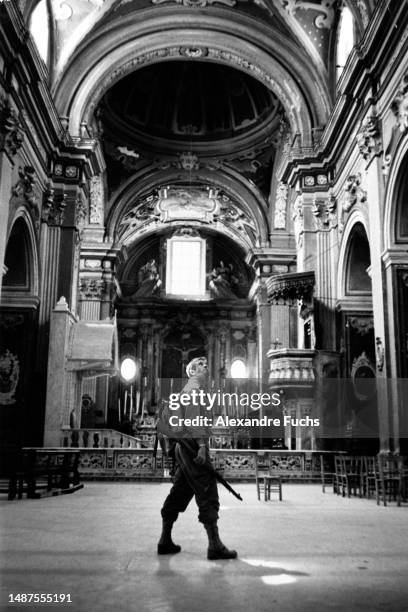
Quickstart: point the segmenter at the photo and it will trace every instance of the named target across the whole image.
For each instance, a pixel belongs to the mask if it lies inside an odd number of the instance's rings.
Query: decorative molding
[[[346,213],[350,211],[353,206],[357,203],[363,203],[367,201],[367,196],[366,191],[362,189],[361,184],[361,174],[359,173],[357,174],[348,176],[344,190],[344,198],[342,206],[342,210]]]
[[[179,154],[179,167],[184,170],[199,170],[199,160],[197,155],[191,152],[183,152]]]
[[[313,271],[308,272],[297,273],[289,273],[270,277],[266,282],[268,302],[284,302],[298,300],[309,301],[312,294],[315,283],[315,276]]]
[[[374,322],[372,318],[363,317],[359,317],[355,316],[356,317],[351,317],[347,318],[347,324],[353,329],[360,335],[367,335],[370,331],[374,329]]]
[[[286,381],[291,385],[309,385],[314,383],[315,379],[314,360],[316,355],[316,351],[312,349],[270,349],[266,355],[270,360],[269,382],[273,384],[282,385],[282,381]]]
[[[380,155],[383,149],[378,117],[374,114],[366,118],[362,123],[356,137],[360,153],[365,161],[370,161],[376,156]]]
[[[316,174],[307,174],[302,176],[302,184],[304,189],[308,191],[322,190],[326,190],[329,182],[329,178],[328,174],[325,174],[321,172]]]
[[[41,217],[42,221],[47,223],[51,214],[53,208],[54,202],[54,198],[55,190],[49,183],[44,192],[43,196],[43,200]]]
[[[128,146],[116,146],[117,151],[122,155],[126,157],[129,157],[137,160],[140,158],[140,154],[133,149],[128,148]]]
[[[53,163],[52,172],[52,179],[57,182],[66,181],[70,183],[77,182],[80,175],[80,166],[72,163],[72,161],[68,159],[63,159],[59,158]]]
[[[374,395],[376,389],[375,384],[370,384],[370,380],[376,377],[375,367],[368,357],[364,350],[360,355],[353,360],[351,369],[350,376],[353,381],[353,387],[356,398],[364,402]]]
[[[200,47],[182,46],[179,50],[180,55],[186,57],[193,59],[199,59],[207,56],[208,54],[208,48],[206,47]]]
[[[201,237],[201,235],[198,229],[191,227],[181,227],[177,229],[171,234],[171,237],[179,236],[192,237]]]
[[[26,166],[22,167],[20,166],[18,170],[19,179],[12,189],[12,196],[19,198],[23,198],[33,207],[37,208],[36,201],[36,197],[33,188],[36,182],[35,169],[31,166]]]
[[[404,76],[397,91],[396,96],[393,101],[391,105],[391,109],[395,116],[398,128],[401,133],[405,133],[408,129],[408,73],[404,75]]]
[[[79,194],[76,199],[75,204],[75,224],[78,226],[83,226],[87,220],[88,209],[84,200],[81,194]]]
[[[222,223],[254,242],[258,236],[257,228],[254,220],[228,197],[225,193],[209,187],[205,188],[193,188],[189,186],[169,185],[160,189],[157,194],[148,196],[139,202],[125,214],[119,225],[119,234],[122,241],[128,239],[135,231],[154,223],[166,223],[174,221],[199,221],[210,224],[218,222]]]
[[[368,10],[366,5],[365,0],[356,0],[357,7],[361,16],[362,21],[364,28],[366,28],[369,22],[369,17]]]
[[[234,7],[236,4],[236,0],[151,0],[151,4],[158,5],[166,3],[173,3],[182,5],[186,7],[202,8],[216,4],[219,4],[230,7]]]
[[[208,223],[212,223],[215,216],[220,212],[220,204],[217,198],[217,191],[210,189],[205,190],[189,188],[175,187],[166,187],[159,190],[158,196],[155,207],[155,212],[160,215],[160,222],[166,222],[179,219],[194,220],[199,220]]]
[[[80,279],[80,299],[85,300],[93,299],[97,300],[102,298],[106,292],[107,283],[104,280],[92,278],[84,278],[86,277]]]
[[[138,288],[132,297],[147,297],[155,295],[159,293],[162,284],[155,259],[151,259],[138,270]]]
[[[337,208],[337,201],[331,189],[328,197],[325,201],[314,199],[312,204],[311,211],[314,217],[316,230],[330,229],[337,226],[337,216],[336,212]]]
[[[100,175],[91,177],[89,186],[90,194],[89,223],[93,224],[102,224],[103,222],[104,197],[103,188],[102,177]]]
[[[0,99],[0,151],[5,151],[12,158],[22,146],[24,139],[24,128],[19,115],[2,96]]]
[[[332,191],[330,190],[326,205],[328,217],[328,222],[330,227],[333,228],[337,227],[338,223],[337,210],[337,200]]]
[[[381,338],[380,337],[376,337],[376,362],[377,370],[382,373],[384,366],[385,356],[385,352],[383,343]]]
[[[315,227],[319,230],[323,228],[323,225],[327,225],[328,221],[326,209],[324,201],[318,200],[314,197],[312,205],[311,212],[314,218],[315,223]]]
[[[384,176],[384,177],[388,177],[390,170],[392,159],[392,155],[389,153],[385,152],[383,156],[382,165],[382,172]]]
[[[227,225],[231,226],[234,230],[238,230],[242,234],[248,236],[252,241],[258,239],[258,232],[255,224],[253,220],[225,194],[221,193],[219,196],[220,206],[220,210],[215,219]]]
[[[232,263],[225,265],[223,261],[220,261],[213,269],[209,275],[209,285],[211,296],[216,299],[236,299],[236,295],[233,290],[240,280],[234,275]]]
[[[55,190],[50,186],[48,186],[44,193],[42,211],[41,217],[42,221],[50,225],[61,225],[64,223],[65,215],[65,211],[67,204],[67,194],[63,192],[55,195]]]
[[[288,187],[284,182],[280,182],[277,188],[275,204],[274,225],[274,229],[286,229],[287,198],[288,194]]]
[[[333,25],[335,14],[335,8],[336,0],[318,0],[318,2],[311,2],[303,0],[280,0],[283,7],[288,14],[296,19],[296,11],[301,10],[307,11],[308,10],[318,12],[319,14],[313,21],[317,29],[330,29]]]
[[[298,248],[302,248],[303,244],[304,221],[303,208],[303,193],[299,192],[294,202],[292,218],[294,223],[294,229],[296,241]]]

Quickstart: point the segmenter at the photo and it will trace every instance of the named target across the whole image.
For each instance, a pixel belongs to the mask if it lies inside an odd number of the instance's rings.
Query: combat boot
[[[173,525],[173,521],[165,520],[163,518],[162,529],[162,533],[157,547],[157,551],[159,555],[171,554],[175,554],[181,552],[181,546],[175,544],[172,540],[171,533]]]
[[[222,542],[219,537],[217,522],[203,524],[207,532],[209,545],[208,546],[207,557],[209,560],[226,559],[235,559],[237,556],[237,552],[234,550],[229,550]]]

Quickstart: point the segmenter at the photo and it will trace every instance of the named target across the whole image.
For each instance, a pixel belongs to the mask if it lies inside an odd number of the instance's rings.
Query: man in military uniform
[[[185,510],[194,495],[199,510],[198,519],[205,527],[208,537],[208,549],[207,558],[211,560],[220,559],[233,559],[237,557],[237,552],[226,547],[219,538],[217,522],[218,518],[219,502],[216,477],[204,468],[204,464],[210,463],[209,448],[209,428],[201,427],[190,428],[186,427],[182,442],[178,441],[175,445],[175,456],[176,468],[172,487],[161,510],[163,525],[161,537],[158,544],[158,554],[174,554],[180,552],[181,547],[173,543],[171,535],[172,526],[177,519],[179,513]],[[205,357],[200,357],[192,360],[186,367],[186,372],[189,379],[182,392],[190,394],[193,389],[206,389],[208,377],[208,365]],[[200,406],[191,404],[185,408],[185,418],[193,418],[200,415]]]

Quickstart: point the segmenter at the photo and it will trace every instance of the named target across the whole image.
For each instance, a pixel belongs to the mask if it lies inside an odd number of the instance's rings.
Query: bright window
[[[49,38],[49,31],[48,12],[46,4],[46,0],[41,0],[37,5],[31,16],[30,31],[41,57],[47,65],[48,60]]]
[[[244,361],[240,359],[235,359],[237,360],[234,360],[231,366],[231,378],[238,379],[242,378],[246,378],[247,374],[247,372],[246,365]]]
[[[166,293],[171,295],[205,297],[205,240],[200,238],[180,237],[168,239],[167,246],[166,287]]]
[[[133,358],[127,357],[121,362],[120,372],[123,379],[127,382],[133,381],[136,376],[137,370],[136,362]]]
[[[354,28],[354,18],[349,8],[345,7],[342,10],[338,29],[337,50],[336,57],[337,79],[338,80],[343,70],[349,55],[355,43]]]

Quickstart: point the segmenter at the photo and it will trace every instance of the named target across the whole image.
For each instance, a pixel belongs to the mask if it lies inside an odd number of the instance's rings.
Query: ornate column
[[[366,204],[369,218],[369,234],[370,252],[375,255],[371,257],[370,273],[372,284],[373,313],[374,323],[374,336],[377,340],[377,344],[384,344],[389,332],[387,323],[386,306],[384,295],[384,288],[386,281],[382,259],[379,255],[384,250],[383,211],[384,192],[381,155],[383,150],[382,136],[375,106],[372,106],[361,124],[357,137],[357,144],[360,155],[360,165],[364,168],[365,174],[364,182],[367,198]],[[383,360],[381,367],[376,367],[378,405],[380,452],[388,452],[390,448],[390,439],[393,438],[392,449],[398,451],[399,447],[399,431],[392,428],[393,412],[398,409],[393,406],[389,396],[386,381],[388,364]]]
[[[65,220],[65,211],[67,204],[66,197],[66,193],[60,189],[55,189],[49,184],[46,189],[43,196],[43,203],[41,217],[41,260],[43,263],[43,276],[41,286],[40,324],[43,324],[49,320],[51,312],[58,299],[58,289],[61,235],[61,227]],[[65,296],[69,300],[70,293]]]
[[[316,279],[316,292],[319,298],[316,304],[316,320],[318,324],[316,331],[317,344],[320,349],[333,350],[335,346],[335,311],[336,289],[334,285],[337,274],[336,266],[338,249],[337,242],[337,201],[330,190],[327,194],[322,193],[315,196],[311,210],[314,220],[317,236],[317,252],[315,269]]]

